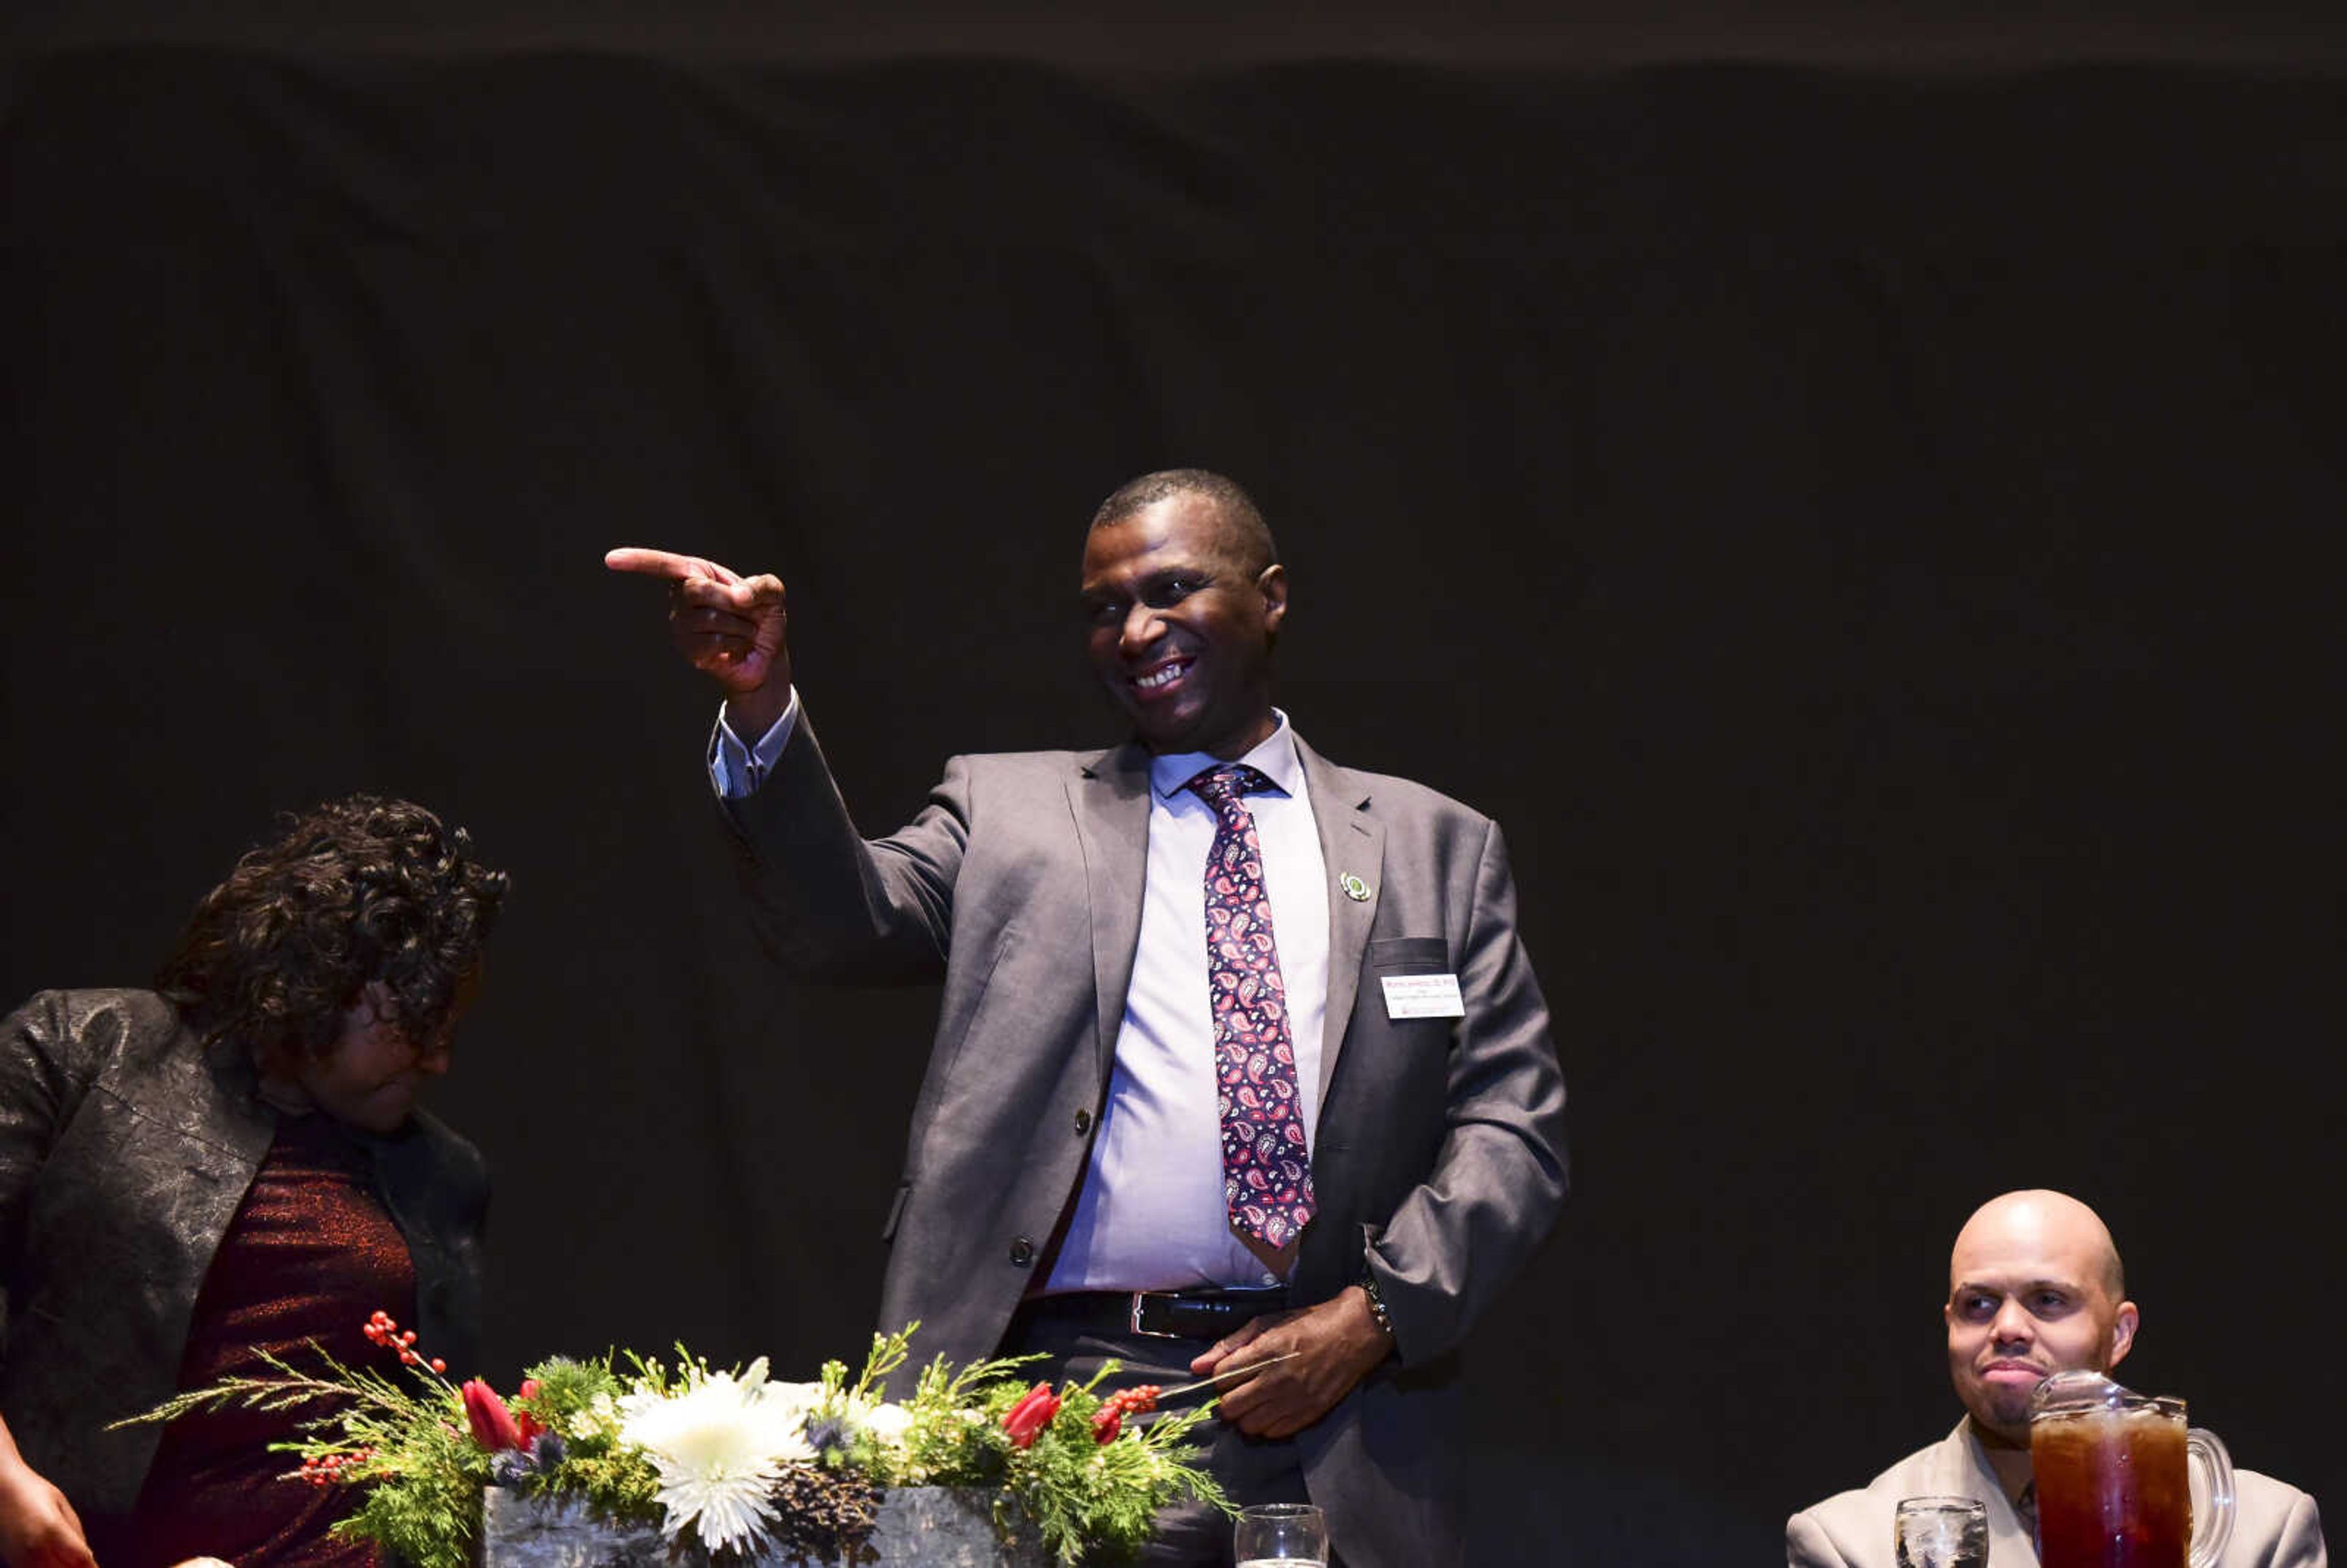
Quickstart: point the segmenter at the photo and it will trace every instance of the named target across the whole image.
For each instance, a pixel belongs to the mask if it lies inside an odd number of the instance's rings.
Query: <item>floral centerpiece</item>
[[[856,1560],[890,1487],[979,1487],[992,1492],[995,1527],[1007,1541],[1030,1534],[1063,1565],[1092,1553],[1129,1557],[1149,1539],[1159,1507],[1186,1498],[1228,1507],[1189,1438],[1211,1405],[1129,1420],[1155,1408],[1156,1389],[1099,1393],[1098,1383],[1027,1384],[1024,1358],[921,1368],[902,1399],[889,1399],[887,1380],[907,1366],[914,1327],[875,1338],[860,1372],[831,1360],[812,1383],[771,1381],[765,1358],[723,1371],[679,1348],[674,1365],[631,1353],[538,1362],[508,1399],[477,1378],[460,1385],[381,1311],[366,1326],[367,1337],[397,1352],[403,1376],[348,1368],[320,1351],[321,1372],[265,1356],[274,1376],[231,1378],[179,1395],[135,1420],[157,1422],[204,1409],[311,1409],[273,1449],[292,1455],[305,1481],[362,1489],[358,1509],[334,1530],[381,1543],[421,1568],[466,1568],[475,1561],[484,1486],[580,1505],[614,1524],[655,1524],[676,1551],[696,1544],[723,1563],[766,1553],[787,1562]]]

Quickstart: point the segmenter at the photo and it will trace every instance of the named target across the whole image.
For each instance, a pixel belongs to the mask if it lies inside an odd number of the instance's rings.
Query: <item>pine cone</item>
[[[865,1479],[795,1464],[786,1469],[772,1492],[779,1517],[772,1532],[778,1554],[793,1562],[838,1558],[853,1564],[877,1561],[866,1544],[876,1524],[882,1490]]]

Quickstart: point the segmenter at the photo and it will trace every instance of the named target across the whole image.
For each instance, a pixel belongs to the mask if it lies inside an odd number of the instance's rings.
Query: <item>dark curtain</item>
[[[2347,87],[2338,75],[2155,63],[1905,77],[1887,67],[1276,65],[1144,75],[970,59],[790,67],[550,52],[296,62],[254,52],[116,46],[41,54],[6,77],[0,219],[7,640],[5,989],[140,981],[192,903],[280,809],[362,787],[416,796],[465,824],[517,879],[489,982],[438,1102],[496,1165],[494,1379],[548,1352],[670,1345],[800,1369],[861,1347],[934,996],[802,989],[775,976],[747,935],[699,764],[714,700],[666,649],[658,589],[601,570],[611,544],[680,547],[788,579],[801,688],[866,828],[901,822],[952,752],[1114,740],[1078,659],[1074,568],[1090,507],[1123,477],[1174,463],[1223,468],[1257,492],[1295,577],[1282,702],[1327,754],[1422,778],[1503,822],[1573,1091],[1576,1194],[1557,1238],[1476,1337],[1479,1562],[1649,1564],[1772,1561],[1782,1517],[1942,1434],[1954,1419],[1937,1315],[1952,1232],[1993,1192],[2053,1184],[2096,1204],[2118,1235],[2146,1323],[2128,1380],[2188,1397],[2244,1463],[2342,1500],[2347,1470],[2321,1414],[2341,1276],[2331,1138],[2339,1096],[2341,591],[2327,547],[2346,506]]]

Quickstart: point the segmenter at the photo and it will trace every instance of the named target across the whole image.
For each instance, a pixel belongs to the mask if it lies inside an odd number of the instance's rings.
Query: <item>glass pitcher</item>
[[[2215,1568],[2231,1532],[2234,1505],[2232,1467],[2226,1448],[2211,1432],[2188,1426],[2183,1400],[2138,1395],[2098,1373],[2074,1370],[2047,1378],[2032,1397],[2031,1445],[2041,1568]]]

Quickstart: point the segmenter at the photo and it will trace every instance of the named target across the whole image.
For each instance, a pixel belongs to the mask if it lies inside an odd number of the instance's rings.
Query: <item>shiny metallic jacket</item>
[[[29,1464],[64,1491],[87,1520],[128,1515],[160,1440],[159,1425],[106,1430],[109,1422],[149,1409],[172,1395],[195,1298],[216,1248],[273,1137],[276,1113],[257,1097],[255,1071],[241,1050],[203,1048],[169,1002],[149,991],[109,989],[41,992],[0,1026],[0,1410]],[[461,1374],[477,1366],[487,1165],[471,1144],[420,1112],[398,1136],[367,1139],[378,1194],[408,1244],[416,1276],[419,1337]]]

